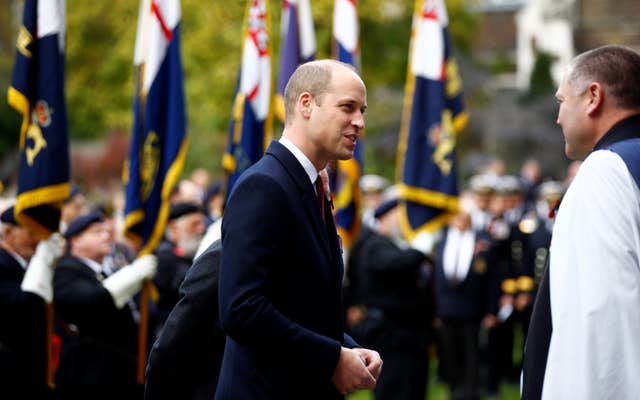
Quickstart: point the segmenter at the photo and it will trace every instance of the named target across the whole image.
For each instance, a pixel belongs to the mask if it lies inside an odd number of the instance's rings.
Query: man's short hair
[[[320,105],[322,100],[322,96],[327,90],[331,82],[332,72],[332,67],[336,65],[341,65],[350,69],[355,70],[351,65],[334,60],[327,59],[308,62],[298,66],[290,78],[284,90],[285,124],[293,116],[297,100],[301,93],[308,92],[313,96],[316,103]]]
[[[617,106],[624,109],[640,109],[640,59],[640,54],[629,47],[618,45],[607,45],[583,53],[575,57],[571,64],[571,70],[568,77],[568,82],[576,95],[583,93],[591,82],[598,82],[602,84],[609,95],[613,97]]]

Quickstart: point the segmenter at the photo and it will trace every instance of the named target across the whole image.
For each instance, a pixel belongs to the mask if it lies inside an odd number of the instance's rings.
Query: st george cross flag
[[[281,39],[279,59],[279,67],[277,85],[276,105],[275,109],[276,115],[281,122],[284,122],[284,90],[289,79],[299,64],[314,60],[317,47],[310,3],[310,0],[283,0],[283,5],[281,19]]]
[[[333,171],[329,174],[331,187],[334,197],[333,203],[337,228],[339,234],[345,247],[349,248],[358,234],[361,226],[361,207],[362,202],[359,181],[363,169],[362,144],[362,137],[359,137],[356,145],[354,157],[349,160],[338,160]],[[351,65],[358,69],[360,68],[360,58],[359,25],[357,7],[357,0],[335,0],[333,19],[333,57],[338,60]]]
[[[271,45],[268,7],[268,0],[248,0],[246,19],[244,29],[242,59],[237,87],[233,103],[227,150],[223,156],[222,164],[228,175],[227,195],[231,193],[231,189],[241,174],[250,166],[259,160],[271,139],[271,110],[272,88]]]
[[[134,57],[136,73],[136,89],[134,103],[134,120],[128,162],[125,168],[126,199],[125,210],[125,235],[137,243],[140,249],[139,256],[152,252],[162,236],[169,212],[169,196],[182,171],[187,147],[185,105],[183,87],[183,75],[180,54],[180,26],[181,12],[179,0],[142,0],[140,9]]]
[[[401,223],[405,237],[412,240],[420,232],[432,232],[440,228],[458,208],[458,194],[456,156],[455,152],[457,136],[466,124],[468,117],[464,110],[462,99],[462,85],[457,66],[452,56],[451,42],[447,31],[448,17],[444,0],[417,0],[414,13],[402,123],[398,146],[397,170],[400,183],[400,202]]]
[[[66,27],[65,0],[25,0],[23,22],[18,35],[12,84],[8,91],[8,104],[22,114],[23,120],[19,138],[20,157],[17,200],[14,210],[16,220],[42,239],[59,230],[61,204],[70,195],[70,170],[66,107],[64,95],[64,54]]]

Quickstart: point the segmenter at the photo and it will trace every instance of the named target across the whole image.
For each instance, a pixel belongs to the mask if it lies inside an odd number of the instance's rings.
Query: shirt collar
[[[27,261],[22,257],[16,253],[12,251],[5,248],[6,251],[19,263],[22,268],[26,270],[28,265]]]
[[[309,177],[312,184],[314,184],[318,176],[318,172],[315,168],[312,163],[300,149],[290,140],[283,135],[278,141],[289,150],[294,156],[302,166]]]
[[[627,139],[638,137],[640,136],[640,114],[635,114],[616,123],[595,145],[594,150],[602,149],[614,143]]]
[[[77,257],[81,260],[89,267],[95,272],[99,274],[99,273],[103,272],[103,268],[102,264],[90,259],[83,257]]]

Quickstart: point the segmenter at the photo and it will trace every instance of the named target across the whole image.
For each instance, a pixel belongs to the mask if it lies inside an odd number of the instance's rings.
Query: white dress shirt
[[[278,141],[287,148],[294,156],[302,166],[307,174],[315,190],[315,182],[318,177],[318,172],[312,163],[308,158],[296,145],[283,135]]]
[[[459,283],[465,280],[469,271],[473,257],[475,246],[475,232],[471,229],[461,231],[456,228],[450,227],[447,233],[443,255],[443,271],[446,278],[450,281],[455,283]]]

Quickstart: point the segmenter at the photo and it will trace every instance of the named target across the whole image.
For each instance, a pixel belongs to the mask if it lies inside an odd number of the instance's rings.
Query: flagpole
[[[53,349],[54,319],[54,308],[53,303],[45,303],[45,312],[46,324],[45,328],[46,356],[46,383],[48,387],[52,389],[55,388],[54,374],[55,370],[53,363],[54,359]]]
[[[150,299],[150,285],[149,281],[144,281],[141,290],[139,312],[139,322],[138,337],[137,372],[136,379],[139,384],[144,384],[145,378],[145,373],[148,339],[148,320],[149,310],[148,303]]]
[[[148,304],[150,297],[150,285],[148,280],[142,282],[140,294],[139,307],[138,336],[137,340],[138,344],[137,353],[136,379],[138,384],[144,385],[145,379],[145,370],[147,357],[148,339],[148,323],[149,309]],[[142,54],[147,54],[147,44],[148,40],[147,35],[151,21],[150,15],[152,11],[152,1],[148,0],[143,0],[142,26],[141,39]],[[144,121],[144,115],[146,98],[145,85],[145,63],[143,62],[138,69],[137,90],[139,99],[139,107],[138,112],[141,117],[141,121]],[[146,61],[146,55],[142,58]],[[144,255],[138,253],[138,257]]]

